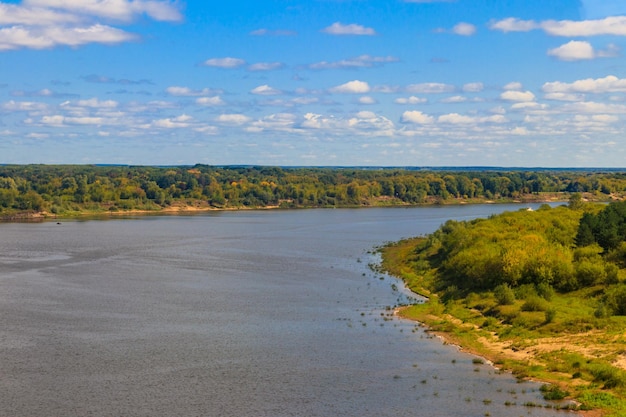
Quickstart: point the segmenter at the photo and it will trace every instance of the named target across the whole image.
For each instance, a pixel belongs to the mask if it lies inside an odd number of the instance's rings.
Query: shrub
[[[548,308],[548,303],[543,299],[538,296],[530,296],[521,307],[522,311],[546,311]]]
[[[548,324],[553,322],[556,316],[557,312],[557,310],[553,308],[550,308],[545,311],[545,323]]]
[[[497,286],[494,290],[494,295],[499,305],[511,305],[515,303],[516,299],[515,294],[508,284],[502,284]]]
[[[561,390],[558,386],[545,384],[540,389],[542,393],[545,400],[562,400],[570,394],[568,392]]]
[[[575,272],[577,280],[582,286],[590,286],[599,283],[605,282],[607,275],[603,261],[593,261],[585,259],[575,264]]]

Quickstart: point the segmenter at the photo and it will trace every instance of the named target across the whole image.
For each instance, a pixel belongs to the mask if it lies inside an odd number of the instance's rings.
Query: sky
[[[614,167],[626,167],[626,0],[70,0],[0,0],[0,163],[174,165],[381,166]]]

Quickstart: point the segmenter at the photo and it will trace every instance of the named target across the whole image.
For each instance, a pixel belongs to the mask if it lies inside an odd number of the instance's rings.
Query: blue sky
[[[624,167],[626,158],[626,2],[622,0],[322,0],[230,1],[198,0],[176,1],[138,0],[0,0],[0,163],[214,164],[404,166]]]

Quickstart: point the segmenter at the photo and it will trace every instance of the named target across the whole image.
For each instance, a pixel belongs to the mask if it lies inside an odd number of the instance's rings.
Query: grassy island
[[[403,317],[420,321],[452,343],[489,359],[499,368],[512,371],[517,377],[544,381],[546,399],[571,398],[580,403],[579,410],[592,410],[589,415],[626,416],[626,252],[626,202],[616,202],[606,205],[581,202],[580,195],[573,195],[568,204],[554,208],[546,205],[535,211],[523,210],[465,222],[448,221],[431,235],[401,241],[382,248],[382,268],[404,280],[413,291],[429,298],[428,302],[402,308],[399,312]]]

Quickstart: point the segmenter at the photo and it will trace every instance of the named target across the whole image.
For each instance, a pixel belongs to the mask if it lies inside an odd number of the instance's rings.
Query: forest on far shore
[[[158,211],[173,207],[192,207],[209,209],[262,208],[275,207],[290,208],[345,207],[440,204],[493,201],[526,201],[567,200],[569,193],[582,193],[585,199],[597,201],[620,199],[626,194],[626,171],[556,170],[469,170],[434,170],[383,168],[336,168],[245,166],[230,166],[222,167],[203,165],[166,167],[144,166],[40,165],[0,165],[0,217],[5,218],[40,213],[62,216],[84,213],[96,213],[135,210]]]

